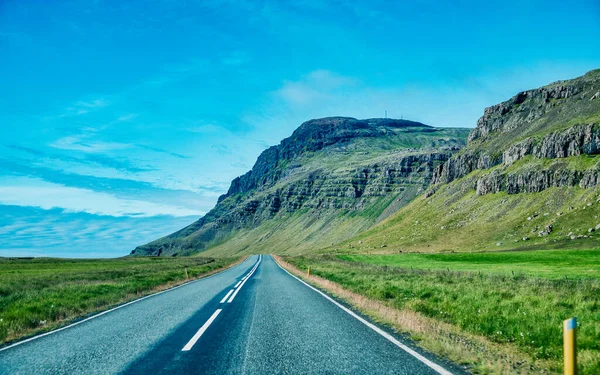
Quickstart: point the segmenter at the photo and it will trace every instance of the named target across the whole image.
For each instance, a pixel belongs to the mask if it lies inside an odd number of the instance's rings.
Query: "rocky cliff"
[[[544,87],[519,93],[509,100],[486,109],[468,138],[468,146],[435,171],[432,181],[434,185],[446,183],[465,176],[476,170],[494,170],[482,175],[474,184],[478,195],[504,191],[509,193],[538,192],[550,187],[571,186],[578,185],[585,188],[596,186],[600,167],[595,164],[582,169],[572,163],[532,163],[537,167],[509,168],[526,157],[533,159],[560,159],[600,153],[600,70],[596,70],[576,79],[557,82]],[[435,186],[429,193],[435,192]]]
[[[300,250],[307,247],[335,243],[371,226],[396,211],[427,188],[435,171],[465,144],[467,129],[443,129],[405,120],[379,119],[360,120],[342,117],[335,117],[307,121],[278,145],[268,148],[258,158],[251,171],[233,180],[227,193],[220,197],[215,208],[197,222],[171,235],[135,249],[133,255],[185,255],[208,249],[224,254],[236,254],[251,248],[273,251]]]

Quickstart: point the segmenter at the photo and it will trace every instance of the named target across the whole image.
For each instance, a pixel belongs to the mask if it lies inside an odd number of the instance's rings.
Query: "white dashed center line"
[[[192,348],[198,340],[220,313],[223,309],[217,309],[213,314],[206,322],[183,348],[182,351],[188,351],[192,349]]]
[[[228,302],[226,303],[231,303],[239,291],[245,283],[253,274],[256,270],[261,262],[263,256],[259,255],[259,258],[257,262],[248,274],[247,274],[235,285],[234,289],[231,289],[220,302],[221,303]],[[213,314],[197,332],[183,348],[182,351],[190,351],[195,344],[217,317],[223,309],[217,309]]]

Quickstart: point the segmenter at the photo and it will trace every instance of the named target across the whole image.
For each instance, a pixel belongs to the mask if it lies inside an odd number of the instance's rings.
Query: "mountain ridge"
[[[297,220],[288,216],[309,209],[317,212],[306,212],[301,231],[320,222],[337,222],[340,215],[355,223],[357,229],[365,229],[393,211],[388,206],[400,207],[423,191],[429,184],[434,168],[464,146],[468,130],[459,128],[437,128],[414,121],[389,119],[370,119],[360,120],[348,117],[329,117],[306,121],[287,138],[262,152],[251,170],[233,180],[226,194],[222,195],[214,209],[192,225],[163,238],[137,248],[131,253],[137,255],[187,255],[221,244],[241,230],[251,230],[276,217],[281,220]],[[357,219],[357,211],[375,207],[379,207],[361,219]],[[314,226],[306,235],[319,237]],[[343,240],[345,235],[341,233],[331,241]],[[261,233],[260,238],[249,242],[266,241]],[[300,238],[291,244],[302,246]],[[307,218],[315,214],[316,218]]]

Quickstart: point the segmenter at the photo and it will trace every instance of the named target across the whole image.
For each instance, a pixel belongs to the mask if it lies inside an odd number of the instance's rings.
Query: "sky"
[[[214,207],[218,196],[226,192],[232,179],[250,169],[260,152],[291,134],[303,122],[312,118],[341,115],[359,118],[388,117],[409,119],[436,126],[473,127],[485,108],[524,90],[575,77],[600,67],[600,3],[596,0],[415,1],[229,0],[192,1],[0,0],[0,256],[113,257],[127,255],[133,248],[190,224]]]

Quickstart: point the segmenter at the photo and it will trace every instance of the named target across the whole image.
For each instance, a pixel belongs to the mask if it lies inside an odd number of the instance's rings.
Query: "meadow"
[[[337,255],[285,257],[286,261],[303,270],[311,267],[311,274],[330,280],[350,291],[384,303],[397,310],[408,310],[459,328],[462,332],[484,337],[492,342],[510,346],[530,357],[550,364],[548,369],[553,373],[559,373],[562,359],[562,321],[576,315],[580,324],[578,335],[580,374],[600,374],[600,281],[598,277],[600,251],[546,251],[457,254]]]
[[[375,265],[428,270],[445,270],[475,272],[481,272],[500,275],[521,275],[557,279],[564,278],[571,279],[600,278],[600,250],[539,250],[537,251],[507,251],[472,253],[447,253],[425,254],[410,253],[400,254],[365,255],[356,254],[338,255],[338,259]]]
[[[238,258],[218,259],[197,257],[175,258],[142,257],[136,258],[102,259],[64,259],[46,258],[22,259],[0,258],[0,344],[59,327],[76,319],[187,281],[201,277],[233,263]]]

